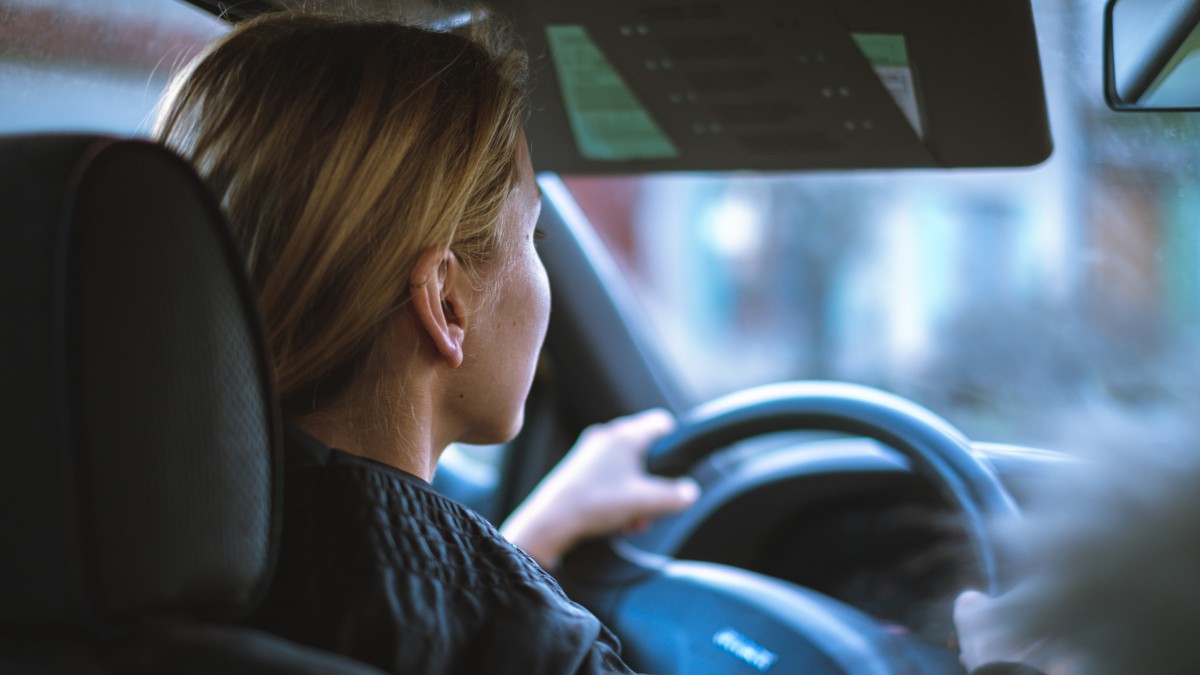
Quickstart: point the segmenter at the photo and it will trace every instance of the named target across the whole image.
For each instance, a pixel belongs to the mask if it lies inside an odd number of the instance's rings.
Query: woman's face
[[[549,279],[534,246],[535,225],[541,208],[541,199],[523,134],[518,146],[519,180],[501,217],[500,227],[501,243],[496,258],[480,270],[483,292],[479,308],[472,315],[472,324],[464,343],[464,360],[458,390],[459,412],[467,421],[467,434],[460,440],[470,443],[498,443],[511,439],[521,429],[525,401],[531,386],[539,352],[546,333],[550,309]]]

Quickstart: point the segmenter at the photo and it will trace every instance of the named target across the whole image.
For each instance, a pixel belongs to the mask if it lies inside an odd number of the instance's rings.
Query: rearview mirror
[[[1108,0],[1105,16],[1105,97],[1109,107],[1115,110],[1200,110],[1200,0]]]

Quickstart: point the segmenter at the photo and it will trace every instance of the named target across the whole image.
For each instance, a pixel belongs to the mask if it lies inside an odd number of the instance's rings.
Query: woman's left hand
[[[674,418],[664,410],[654,409],[586,429],[573,448],[502,525],[501,531],[507,539],[529,554],[547,570],[556,568],[564,554],[584,539],[643,528],[654,518],[682,510],[696,501],[700,493],[698,485],[690,478],[670,479],[649,475],[646,470],[646,452],[653,442],[674,428]]]
[[[1014,638],[1014,632],[1004,616],[1003,605],[1006,597],[992,598],[978,591],[968,590],[958,596],[954,604],[953,617],[961,648],[960,660],[970,673],[990,664],[1024,665],[1031,672],[1039,672],[1045,675],[1063,675],[1079,671],[1072,668],[1070,661],[1062,656],[1052,657],[1043,652],[1042,645],[1036,642],[1026,643]],[[1022,669],[1013,668],[995,671],[1017,673],[1026,672]]]

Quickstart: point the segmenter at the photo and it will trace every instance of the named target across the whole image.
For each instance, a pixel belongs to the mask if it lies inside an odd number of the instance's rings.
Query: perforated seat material
[[[0,138],[0,202],[4,209],[0,246],[0,298],[8,314],[0,329],[6,458],[0,476],[0,539],[7,550],[0,557],[0,625],[22,626],[112,623],[158,611],[204,617],[234,617],[252,607],[267,580],[272,557],[274,466],[278,458],[267,363],[254,296],[221,216],[202,184],[181,159],[150,143],[67,136]]]
[[[263,369],[245,366],[258,360],[248,304],[230,267],[235,265],[210,201],[194,180],[180,180],[180,162],[149,146],[124,143],[96,156],[78,189],[75,232],[71,242],[67,355],[71,374],[82,508],[96,583],[98,607],[112,617],[140,613],[161,605],[202,609],[246,606],[267,566],[271,473]]]

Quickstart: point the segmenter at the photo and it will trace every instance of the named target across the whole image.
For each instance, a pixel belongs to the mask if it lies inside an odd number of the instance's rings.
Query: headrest
[[[162,613],[229,619],[251,608],[266,582],[273,559],[278,434],[269,367],[255,295],[217,205],[185,161],[148,142],[81,136],[0,137],[0,384],[0,627],[32,629],[73,624],[112,627]]]

